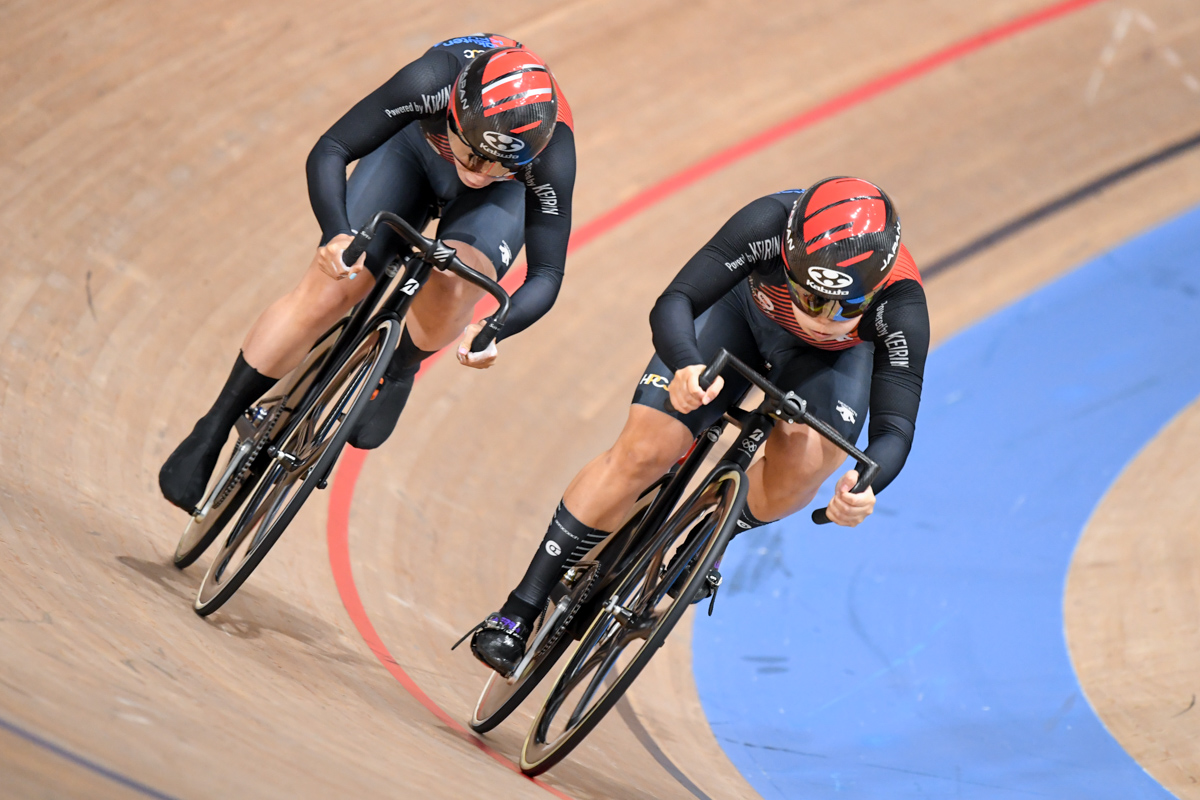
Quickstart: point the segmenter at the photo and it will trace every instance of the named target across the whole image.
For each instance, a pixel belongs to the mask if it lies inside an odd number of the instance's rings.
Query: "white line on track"
[[[1085,104],[1090,106],[1095,104],[1108,69],[1112,66],[1118,51],[1134,24],[1151,37],[1157,38],[1158,26],[1151,18],[1142,11],[1124,7],[1117,16],[1109,42],[1102,49],[1097,66],[1093,71],[1085,88],[1084,95]],[[1155,42],[1155,48],[1172,68],[1180,72],[1183,85],[1192,93],[1200,94],[1200,82],[1194,75],[1187,71],[1179,54],[1170,46]]]

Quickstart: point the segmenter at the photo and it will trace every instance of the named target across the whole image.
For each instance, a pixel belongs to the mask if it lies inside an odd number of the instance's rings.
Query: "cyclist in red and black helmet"
[[[882,467],[872,486],[859,495],[849,492],[859,477],[855,468],[842,475],[828,504],[829,519],[844,526],[857,526],[874,510],[875,496],[899,474],[912,445],[929,340],[928,312],[919,272],[900,238],[900,224],[891,200],[878,186],[859,178],[824,179],[805,191],[786,191],[760,198],[738,211],[680,271],[656,302],[650,318],[656,353],[636,388],[628,420],[614,446],[587,465],[570,483],[521,582],[473,636],[472,651],[486,664],[507,675],[523,655],[527,634],[561,575],[624,521],[637,497],[685,453],[697,435],[715,422],[745,386],[744,378],[719,379],[705,392],[698,377],[721,346],[769,377],[773,383],[806,399],[808,410],[856,442],[870,410],[867,453]],[[806,425],[776,424],[759,460],[750,467],[748,506],[737,524],[742,531],[785,517],[811,502],[822,482],[843,464],[845,454]]]
[[[355,230],[382,209],[394,212],[421,229],[430,217],[440,218],[436,235],[455,249],[462,262],[489,276],[502,277],[525,247],[528,275],[512,296],[512,310],[498,341],[520,332],[544,315],[554,303],[564,274],[576,164],[571,111],[546,63],[515,40],[490,33],[441,41],[355,105],[318,140],[307,161],[309,198],[322,231],[320,246],[298,286],[271,305],[251,327],[231,373],[217,400],[160,470],[160,486],[166,499],[190,512],[199,501],[233,422],[279,378],[297,366],[319,335],[366,295],[395,249],[392,230],[383,229],[356,265],[345,269],[340,259]],[[468,323],[481,290],[447,273],[434,271],[412,304],[397,352],[349,443],[362,448],[375,448],[390,435],[406,402],[421,361],[461,336],[457,360],[470,367],[487,368],[498,357],[495,345],[477,354],[468,349],[480,326]],[[358,161],[348,180],[347,166]]]

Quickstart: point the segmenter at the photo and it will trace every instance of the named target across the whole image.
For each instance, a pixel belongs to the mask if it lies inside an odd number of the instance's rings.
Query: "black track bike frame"
[[[293,420],[301,419],[308,406],[320,394],[333,368],[362,334],[386,317],[404,320],[415,297],[434,269],[451,273],[483,289],[494,297],[499,305],[498,310],[485,320],[484,327],[472,342],[472,353],[486,349],[500,331],[510,311],[510,296],[496,281],[464,264],[457,256],[455,250],[439,240],[427,238],[401,216],[380,210],[355,237],[342,255],[343,264],[348,267],[354,264],[374,238],[380,224],[384,224],[398,234],[410,251],[392,257],[366,297],[355,306],[342,332],[327,354],[307,392],[289,409],[291,419],[275,440],[284,441],[291,431]],[[403,283],[374,311],[399,274]]]

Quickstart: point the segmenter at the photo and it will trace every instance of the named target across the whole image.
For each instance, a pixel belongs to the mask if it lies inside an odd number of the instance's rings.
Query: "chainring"
[[[248,474],[251,466],[263,450],[269,443],[271,433],[283,412],[286,398],[281,398],[279,402],[274,406],[266,419],[261,423],[261,427],[254,433],[254,445],[242,462],[241,466],[229,480],[214,500],[212,506],[213,511],[219,508],[245,478]]]
[[[535,660],[541,660],[561,638],[580,609],[587,600],[600,572],[598,564],[594,563],[590,568],[590,574],[581,586],[572,587],[572,592],[578,592],[574,599],[571,607],[552,633],[548,636],[535,656]]]

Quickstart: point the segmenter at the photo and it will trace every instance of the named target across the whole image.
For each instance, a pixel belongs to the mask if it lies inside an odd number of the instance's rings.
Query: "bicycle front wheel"
[[[556,680],[528,732],[521,755],[521,771],[537,776],[563,759],[592,730],[619,699],[655,653],[690,605],[735,529],[738,514],[746,501],[747,485],[745,473],[735,465],[715,469],[687,501],[672,514],[624,572]],[[675,600],[667,592],[680,578],[686,584]]]
[[[217,553],[199,589],[194,608],[202,617],[214,612],[233,595],[270,550],[316,486],[328,476],[375,386],[379,383],[399,340],[401,324],[394,316],[385,316],[360,336],[319,385],[313,386],[306,400],[287,425],[278,444],[266,452],[270,459],[256,490]]]

